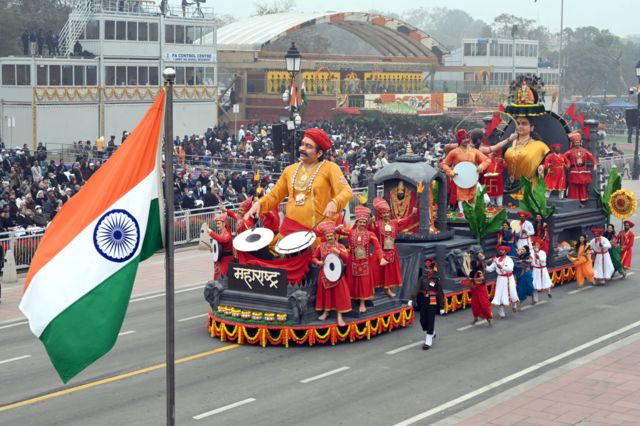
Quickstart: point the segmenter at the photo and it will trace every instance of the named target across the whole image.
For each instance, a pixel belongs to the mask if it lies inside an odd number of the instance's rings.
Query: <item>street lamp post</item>
[[[639,118],[638,122],[636,124],[636,134],[634,155],[633,172],[632,179],[637,181],[640,177],[639,150],[640,126],[640,61],[638,61],[635,68],[637,79],[638,77],[637,98],[637,106]]]
[[[290,150],[292,158],[292,162],[295,155],[294,136],[296,127],[301,124],[302,120],[297,108],[295,100],[289,98],[289,96],[297,96],[297,94],[288,93],[289,95],[285,93],[283,96],[283,100],[287,101],[288,99],[290,106],[290,113],[289,120],[287,124],[287,128],[289,132],[289,140],[291,144]],[[290,47],[285,56],[285,61],[286,69],[290,75],[290,83],[289,87],[291,88],[294,83],[297,73],[299,73],[301,66],[301,55],[296,47],[294,42],[292,42]]]
[[[517,25],[513,25],[511,30],[512,40],[512,80],[515,81],[516,79],[516,36],[518,32],[518,27]]]

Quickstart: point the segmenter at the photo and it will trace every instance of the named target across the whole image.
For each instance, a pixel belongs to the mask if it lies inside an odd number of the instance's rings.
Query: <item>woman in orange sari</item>
[[[590,246],[585,235],[581,234],[574,249],[575,257],[571,257],[570,253],[567,257],[574,265],[575,269],[575,280],[580,288],[583,286],[585,279],[589,281],[593,284],[595,284],[593,267],[592,263]]]

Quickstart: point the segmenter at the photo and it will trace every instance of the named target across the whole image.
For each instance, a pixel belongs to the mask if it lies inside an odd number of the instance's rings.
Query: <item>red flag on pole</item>
[[[588,126],[584,126],[582,129],[583,137],[585,140],[589,140],[590,138],[590,129]]]
[[[486,137],[489,138],[492,134],[494,130],[498,127],[501,122],[501,118],[499,113],[494,113],[496,114],[493,114],[491,122],[487,125],[486,132]]]
[[[575,116],[575,120],[582,126],[584,127],[584,112],[580,112],[579,114]]]
[[[565,112],[564,115],[565,115],[571,118],[571,120],[572,124],[575,120],[575,105],[573,102]]]

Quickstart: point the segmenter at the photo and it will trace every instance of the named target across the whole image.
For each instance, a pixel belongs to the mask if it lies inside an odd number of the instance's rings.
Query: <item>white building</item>
[[[7,146],[36,145],[38,141],[50,144],[70,144],[77,141],[94,141],[100,136],[116,135],[118,141],[123,131],[131,131],[141,118],[162,85],[162,70],[169,65],[176,69],[174,117],[174,133],[178,135],[200,133],[217,123],[217,83],[216,38],[212,11],[190,5],[185,11],[168,5],[164,15],[154,1],[132,0],[75,0],[67,23],[60,34],[60,55],[54,56],[45,50],[40,57],[32,45],[32,56],[0,58],[0,114],[3,119],[0,135]],[[74,49],[83,54],[73,54]]]
[[[471,39],[463,39],[463,46],[442,57],[445,66],[462,66],[493,67],[491,72],[437,72],[435,80],[441,86],[446,85],[449,90],[464,93],[486,90],[498,90],[506,88],[517,75],[529,73],[541,76],[549,93],[551,88],[558,86],[559,72],[557,68],[542,67],[539,60],[539,44],[538,40],[485,38],[475,38]]]

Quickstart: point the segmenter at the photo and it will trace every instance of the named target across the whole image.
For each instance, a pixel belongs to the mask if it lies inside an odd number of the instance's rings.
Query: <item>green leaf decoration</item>
[[[546,219],[550,217],[555,211],[555,206],[548,206],[546,193],[547,188],[543,178],[537,176],[537,181],[535,187],[531,181],[521,176],[520,182],[523,193],[523,198],[519,204],[520,209],[528,212],[535,216],[535,215],[539,214]]]
[[[610,206],[610,202],[611,196],[617,190],[621,189],[621,177],[618,173],[616,165],[612,165],[607,182],[607,183],[602,192],[597,191],[594,187],[594,192],[598,197],[598,201],[602,210],[605,215],[607,219],[607,223],[609,223],[611,214]]]
[[[496,232],[500,229],[502,222],[506,220],[507,214],[505,210],[503,210],[491,218],[486,215],[486,205],[484,200],[484,196],[486,193],[485,187],[481,186],[476,192],[474,203],[474,205],[472,205],[466,201],[462,203],[464,215],[470,229],[475,236],[479,245],[481,245],[481,240],[488,235]]]

